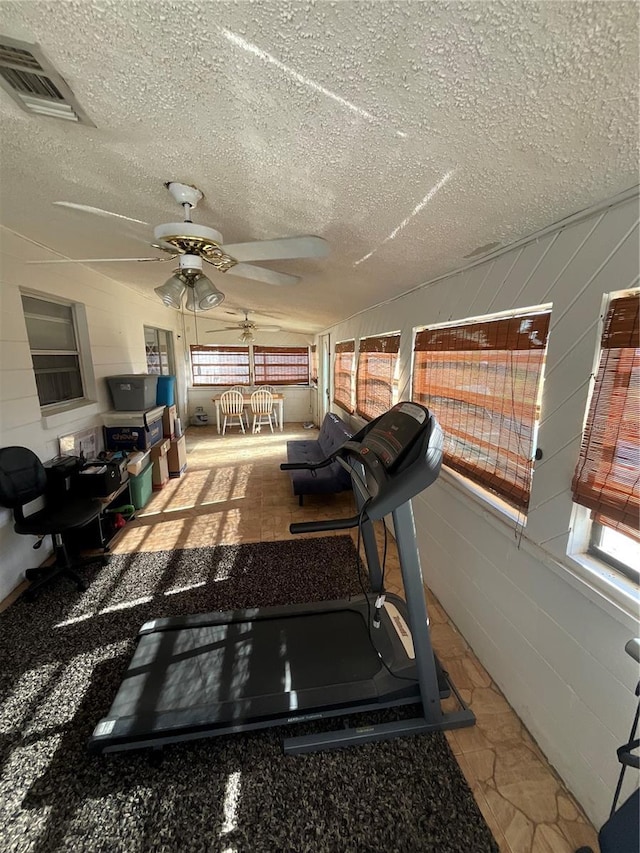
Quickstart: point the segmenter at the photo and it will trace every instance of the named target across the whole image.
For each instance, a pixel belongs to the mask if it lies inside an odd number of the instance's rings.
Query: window
[[[335,347],[334,378],[334,395],[333,402],[349,413],[353,413],[354,409],[353,402],[353,382],[354,370],[355,340],[337,343]]]
[[[256,385],[266,384],[279,385],[309,385],[309,351],[307,347],[270,347],[253,345],[254,369],[254,381]]]
[[[572,483],[574,502],[591,509],[593,524],[590,549],[613,564],[636,565],[631,576],[637,580],[640,553],[638,525],[640,514],[640,418],[640,348],[638,344],[640,293],[612,299],[605,319],[599,364],[588,411],[580,455]]]
[[[40,405],[43,407],[80,400],[85,396],[83,382],[80,353],[75,318],[74,306],[24,294],[22,299],[27,331]]]
[[[317,345],[313,344],[310,348],[311,354],[310,381],[311,383],[317,386],[318,382],[318,358]]]
[[[144,326],[144,332],[147,367],[147,373],[166,375],[174,375],[171,333],[165,330]]]
[[[190,345],[193,382],[193,386],[212,386],[242,384],[250,384],[249,347]]]
[[[550,308],[524,311],[508,317],[487,318],[437,326],[418,332],[415,339],[413,377],[413,399],[431,408],[444,430],[444,464],[502,498],[520,511],[527,511],[529,501],[542,375],[547,343]]]
[[[396,367],[400,341],[400,333],[364,338],[360,340],[357,374],[356,393],[356,412],[367,420],[372,420],[387,411],[394,403],[397,391]]]

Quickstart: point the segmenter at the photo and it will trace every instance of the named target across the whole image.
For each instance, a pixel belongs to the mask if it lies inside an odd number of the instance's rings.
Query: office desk
[[[274,407],[277,406],[278,410],[278,422],[281,433],[283,430],[284,394],[280,393],[275,393],[273,396]],[[220,397],[211,398],[214,403],[216,411],[216,424],[218,435],[221,431],[220,408]],[[249,396],[243,396],[244,407],[249,409],[250,414],[251,402],[250,394]]]

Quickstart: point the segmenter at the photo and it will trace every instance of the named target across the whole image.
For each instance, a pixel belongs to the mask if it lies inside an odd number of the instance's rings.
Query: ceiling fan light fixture
[[[174,275],[166,281],[164,285],[154,288],[154,292],[160,297],[165,306],[180,309],[182,302],[182,298],[186,289],[186,284],[183,278],[177,270]]]
[[[254,342],[255,338],[254,339],[253,331],[249,329],[244,329],[239,336],[239,340],[243,343],[250,343]]]
[[[193,312],[201,312],[209,310],[224,302],[225,295],[215,287],[211,281],[205,276],[200,273],[194,276],[190,276],[187,281],[187,297],[185,306],[186,310]]]
[[[202,274],[196,278],[194,286],[194,293],[196,301],[202,310],[206,310],[217,307],[225,300],[225,294],[218,290],[208,277]]]

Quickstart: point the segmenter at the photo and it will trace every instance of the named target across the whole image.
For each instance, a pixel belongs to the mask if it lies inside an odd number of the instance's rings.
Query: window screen
[[[292,385],[309,384],[309,352],[307,347],[277,347],[253,346],[255,384]]]
[[[527,511],[530,496],[536,424],[539,418],[539,398],[546,350],[550,312],[545,310],[511,317],[468,322],[423,330],[416,335],[414,352],[413,399],[428,406],[440,421],[445,435],[444,460],[446,465],[495,493],[520,510]]]
[[[637,539],[640,510],[639,482],[640,478],[640,378],[639,315],[640,293],[612,300],[604,324],[600,360],[586,422],[580,455],[572,483],[574,500],[592,510],[595,521]]]
[[[367,420],[371,420],[387,411],[393,405],[397,385],[396,370],[400,339],[399,333],[390,335],[364,338],[360,340],[357,374],[356,393],[356,412]]]
[[[214,386],[241,384],[250,384],[249,347],[216,346],[190,345],[193,380],[193,386]]]
[[[353,402],[353,384],[354,372],[355,340],[337,343],[335,347],[334,378],[334,395],[333,402],[349,413],[353,413],[354,409]]]
[[[40,405],[45,406],[80,399],[84,396],[79,350],[76,335],[73,306],[49,301],[44,299],[23,295],[22,301],[29,343]]]

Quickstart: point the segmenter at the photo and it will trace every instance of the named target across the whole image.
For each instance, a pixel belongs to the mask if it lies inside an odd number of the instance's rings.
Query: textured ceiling
[[[53,207],[55,199],[95,206],[156,224],[181,218],[162,183],[170,179],[196,184],[206,195],[193,220],[217,228],[229,243],[308,233],[326,237],[332,252],[325,260],[272,262],[273,268],[305,277],[297,287],[277,288],[217,274],[214,281],[228,294],[224,308],[243,306],[277,319],[284,328],[318,329],[464,263],[464,256],[488,242],[506,243],[638,183],[638,6],[634,3],[273,2],[54,2],[0,2],[0,33],[41,45],[97,127],[93,128],[28,115],[0,90],[1,224],[68,257],[142,257],[152,229]],[[149,293],[169,275],[168,264],[101,264],[101,273]]]

